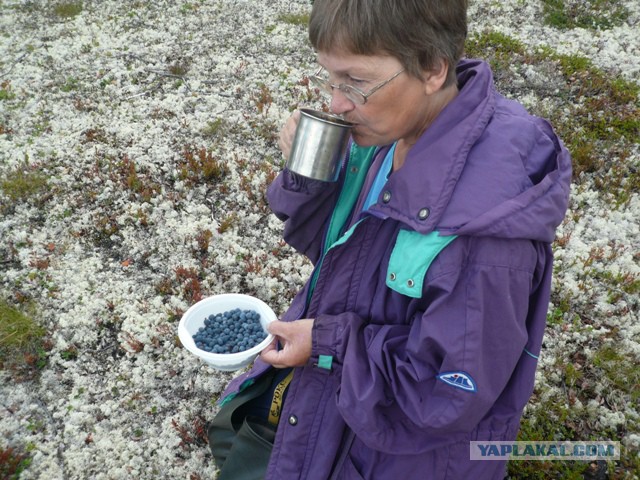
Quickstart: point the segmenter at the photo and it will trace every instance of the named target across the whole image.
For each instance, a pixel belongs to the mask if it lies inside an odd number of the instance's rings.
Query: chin
[[[362,131],[362,127],[356,126],[352,131],[352,137],[355,143],[359,146],[364,147],[379,146],[383,146],[389,144],[393,142],[393,140],[387,142],[387,138],[381,136],[374,133],[369,130]]]
[[[370,137],[365,135],[360,135],[356,132],[352,133],[352,137],[355,143],[359,146],[364,147],[368,147],[372,146],[377,145],[373,138]]]

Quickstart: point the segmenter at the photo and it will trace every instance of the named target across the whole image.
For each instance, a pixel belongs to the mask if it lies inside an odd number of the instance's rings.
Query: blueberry
[[[255,310],[235,308],[227,311],[209,315],[204,320],[204,325],[192,336],[197,347],[203,350],[218,353],[234,353],[249,349],[260,343],[267,336],[260,323],[260,316]]]

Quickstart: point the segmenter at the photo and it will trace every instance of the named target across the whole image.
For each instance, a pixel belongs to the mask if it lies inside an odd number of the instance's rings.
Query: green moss
[[[62,85],[61,90],[64,92],[70,92],[78,89],[79,84],[79,80],[77,78],[73,77],[68,77],[66,80],[64,85]]]
[[[578,381],[582,378],[582,372],[575,367],[572,363],[567,363],[564,368],[564,376],[565,382],[568,386],[572,387],[576,385]]]
[[[10,371],[16,381],[30,378],[45,366],[47,359],[44,345],[46,331],[38,325],[34,317],[34,307],[30,306],[26,311],[22,311],[9,304],[6,300],[0,298],[0,368]]]
[[[545,18],[545,23],[556,28],[568,28],[570,21],[564,7],[564,2],[561,0],[547,0],[543,1]]]
[[[600,397],[601,408],[618,411],[621,405],[637,405],[640,397],[640,371],[637,367],[637,359],[621,353],[614,339],[615,331],[610,342],[601,345],[587,356],[579,345],[574,345],[574,350],[566,352],[568,357],[556,361],[555,368],[560,375],[559,383],[536,391],[530,403],[531,407],[522,418],[518,441],[593,441],[600,440],[621,441],[628,433],[638,431],[639,426],[638,415],[629,413],[625,415],[625,424],[610,426],[599,424],[600,420],[587,404]],[[579,462],[540,462],[517,461],[510,464],[509,469],[514,478],[558,479],[573,478],[580,479],[587,478],[591,465]],[[622,476],[615,476],[614,472],[636,471],[640,460],[637,449],[622,448],[620,460],[609,464],[609,478],[626,478]]]
[[[542,59],[547,58],[553,61],[557,61],[564,76],[568,83],[575,86],[580,87],[578,94],[589,97],[599,95],[608,97],[612,103],[623,105],[635,103],[637,107],[637,98],[640,91],[640,86],[632,82],[611,75],[604,72],[593,65],[590,60],[578,55],[561,55],[547,49]]]
[[[283,14],[278,17],[278,20],[288,24],[302,26],[306,26],[309,21],[309,14],[294,14],[291,13],[287,14]]]
[[[632,162],[630,158],[632,154],[630,149],[615,153],[615,157],[611,159],[610,167],[606,175],[594,177],[594,186],[606,196],[608,196],[610,205],[614,208],[623,208],[627,206],[635,194],[640,191],[640,164]],[[624,292],[629,293],[628,288],[634,290],[633,286],[623,288]]]
[[[563,322],[564,316],[562,310],[558,308],[557,308],[552,311],[548,312],[547,317],[547,325],[552,326],[561,325]]]
[[[584,57],[576,55],[561,55],[557,54],[552,50],[547,48],[542,50],[545,56],[558,62],[563,72],[565,77],[569,78],[579,73],[588,71],[589,69],[594,68],[592,62],[588,59]]]
[[[574,300],[571,295],[564,294],[561,292],[553,292],[551,300],[555,307],[554,310],[547,313],[547,323],[551,326],[560,325],[564,323],[566,318],[573,310],[573,304]]]
[[[609,78],[608,81],[610,86],[610,90],[615,99],[621,103],[633,103],[638,101],[638,96],[640,96],[640,84],[620,78]]]
[[[628,397],[630,404],[637,404],[640,399],[640,369],[637,365],[637,361],[622,355],[614,344],[604,344],[592,355],[590,364],[597,370],[599,381],[607,385],[607,391],[615,391]],[[629,424],[627,428],[633,430]]]
[[[0,351],[5,351],[11,349],[22,348],[33,342],[41,340],[44,332],[42,328],[38,326],[33,318],[8,304],[5,300],[0,299]]]
[[[205,136],[210,137],[221,137],[225,135],[231,128],[227,121],[222,118],[216,118],[216,119],[207,123],[206,127],[203,128],[201,133]]]
[[[616,0],[584,0],[580,2],[573,2],[567,4],[562,0],[543,0],[543,10],[546,24],[555,28],[564,29],[578,28],[593,29],[609,29],[623,23],[629,14],[628,10]]]
[[[579,438],[579,434],[573,428],[580,413],[577,409],[572,409],[565,399],[547,396],[545,401],[537,397],[530,403],[535,404],[535,410],[529,411],[523,415],[517,441],[548,441],[575,440]],[[537,461],[520,460],[509,462],[508,467],[509,478],[518,479],[534,479],[538,480],[557,479],[583,479],[582,474],[587,471],[588,465],[580,462],[550,461]]]
[[[60,353],[60,357],[64,360],[70,361],[72,360],[76,360],[78,357],[78,352],[79,354],[77,347],[73,346],[69,347],[61,352]]]
[[[54,14],[59,17],[65,19],[74,17],[78,15],[82,12],[83,6],[82,2],[65,2],[56,4],[53,8]]]
[[[6,87],[0,88],[0,101],[2,101],[11,100],[15,98],[15,94],[11,91],[9,87],[8,86]]]
[[[486,32],[470,37],[465,44],[465,55],[470,58],[484,58],[489,62],[495,72],[504,71],[508,70],[513,61],[514,55],[522,56],[526,54],[525,46],[520,41],[502,33],[493,31],[484,31]]]
[[[28,161],[25,161],[23,165],[19,166],[8,172],[0,182],[0,191],[9,198],[11,202],[25,201],[38,195],[46,189],[48,182],[47,176],[37,170],[30,167]]]

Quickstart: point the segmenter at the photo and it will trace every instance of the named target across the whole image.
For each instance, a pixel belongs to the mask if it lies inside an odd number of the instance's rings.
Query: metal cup
[[[314,179],[331,182],[337,180],[340,169],[340,163],[345,151],[353,124],[342,119],[335,115],[308,109],[301,109],[301,114],[287,164],[288,169],[303,176]]]

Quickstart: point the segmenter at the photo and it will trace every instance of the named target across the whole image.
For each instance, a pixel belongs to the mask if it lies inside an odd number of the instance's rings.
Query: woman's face
[[[355,142],[362,146],[386,145],[398,140],[406,141],[411,146],[423,132],[437,114],[430,98],[429,80],[422,80],[410,75],[405,71],[370,96],[364,105],[353,103],[337,89],[333,90],[330,107],[333,113],[343,115],[344,119],[355,124],[352,133]],[[379,55],[371,56],[357,55],[342,51],[319,52],[318,61],[328,73],[330,82],[336,85],[344,83],[354,86],[366,94],[375,86],[387,80],[404,67],[395,57]]]

